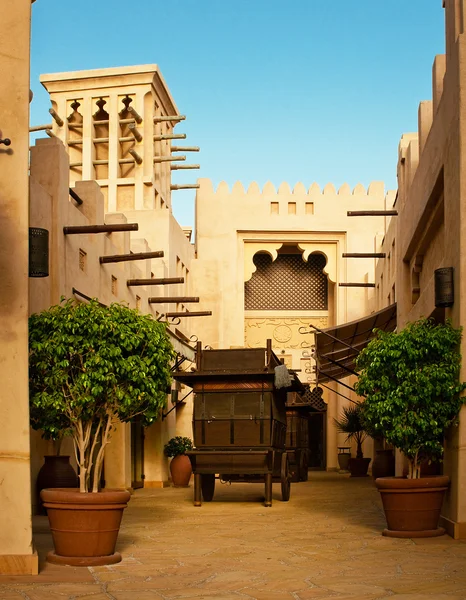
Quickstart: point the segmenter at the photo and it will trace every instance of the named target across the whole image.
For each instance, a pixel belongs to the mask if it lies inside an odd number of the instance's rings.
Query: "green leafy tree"
[[[116,303],[107,307],[94,300],[84,303],[67,300],[29,318],[30,414],[33,428],[43,430],[46,436],[54,438],[62,431],[70,431],[73,438],[77,462],[79,467],[80,491],[85,492],[90,489],[90,475],[94,465],[92,492],[97,492],[101,475],[104,454],[113,427],[118,421],[126,422],[141,414],[145,426],[152,423],[158,416],[167,399],[166,391],[171,382],[170,365],[174,358],[174,353],[164,325],[150,316]]]
[[[449,320],[446,324],[436,324],[432,319],[421,319],[408,325],[399,332],[376,331],[376,336],[358,356],[356,364],[360,373],[355,388],[358,394],[365,397],[363,407],[363,422],[375,434],[383,435],[388,442],[403,452],[409,461],[409,478],[420,478],[420,462],[424,459],[439,459],[443,454],[443,436],[446,428],[454,422],[465,399],[459,396],[466,386],[459,382],[461,359],[459,348],[462,332],[461,328],[454,328]]]
[[[346,434],[346,441],[355,441],[357,447],[356,458],[361,459],[363,458],[363,454],[362,445],[368,434],[365,429],[362,419],[362,409],[361,404],[355,404],[343,407],[342,412],[339,418],[334,420],[337,430],[341,433]]]

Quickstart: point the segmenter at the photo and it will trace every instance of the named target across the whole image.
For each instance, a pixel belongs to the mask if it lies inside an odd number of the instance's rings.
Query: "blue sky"
[[[31,124],[48,122],[49,100],[38,80],[42,73],[154,63],[158,64],[179,109],[188,119],[178,125],[175,132],[188,134],[185,144],[200,146],[202,152],[189,154],[186,162],[202,164],[199,171],[174,172],[173,183],[194,182],[196,177],[209,177],[217,186],[220,181],[264,184],[269,180],[278,187],[283,180],[293,186],[300,181],[308,188],[315,180],[321,187],[331,181],[337,188],[343,183],[368,185],[372,180],[384,180],[387,189],[396,189],[397,146],[402,133],[416,130],[418,102],[431,98],[431,69],[434,55],[444,53],[444,11],[440,0],[166,0],[141,0],[129,3],[118,0],[40,0],[33,4],[31,82],[34,98],[31,108]],[[173,212],[183,226],[193,223],[194,191],[173,193]]]

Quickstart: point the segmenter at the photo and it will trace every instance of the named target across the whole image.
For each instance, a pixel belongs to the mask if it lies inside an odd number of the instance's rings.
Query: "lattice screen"
[[[299,254],[278,255],[275,261],[267,254],[256,254],[253,259],[257,269],[250,280],[245,283],[245,310],[326,310],[328,306],[328,293],[327,276],[322,272],[326,262],[325,256],[318,254],[311,254],[305,263]]]

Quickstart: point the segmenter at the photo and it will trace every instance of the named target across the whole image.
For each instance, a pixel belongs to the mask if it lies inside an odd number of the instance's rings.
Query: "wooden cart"
[[[287,418],[286,447],[290,466],[291,482],[308,481],[308,464],[309,446],[308,423],[308,409],[287,408],[286,414]]]
[[[276,368],[281,366],[281,362],[272,351],[271,340],[267,340],[267,348],[216,350],[204,350],[198,342],[196,356],[196,369],[192,372],[176,372],[173,377],[194,389],[193,435],[195,449],[188,453],[192,464],[194,476],[194,506],[201,506],[202,499],[207,502],[213,499],[216,478],[228,482],[263,482],[265,486],[265,506],[272,506],[272,482],[281,483],[282,501],[288,501],[290,497],[290,474],[286,448],[286,392],[301,387],[299,380],[291,373],[291,387],[278,389],[275,384]]]

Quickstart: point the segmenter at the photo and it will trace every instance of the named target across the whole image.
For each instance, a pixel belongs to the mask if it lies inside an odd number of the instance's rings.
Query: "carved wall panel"
[[[280,317],[276,318],[270,317],[245,317],[245,345],[250,348],[259,347],[263,347],[267,339],[272,339],[273,347],[284,349],[300,349],[304,347],[303,342],[309,343],[309,336],[305,336],[299,333],[299,328],[303,327],[308,328],[309,324],[311,323],[320,328],[324,328],[328,326],[328,316],[321,316],[319,317],[300,317],[292,318]]]

